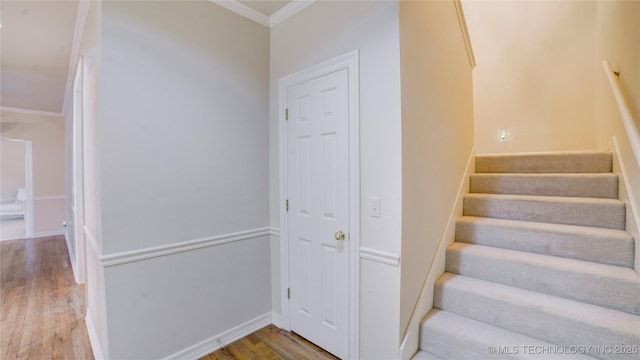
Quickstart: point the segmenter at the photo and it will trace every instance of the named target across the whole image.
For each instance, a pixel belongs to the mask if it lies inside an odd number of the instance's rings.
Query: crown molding
[[[64,114],[62,113],[43,111],[37,110],[8,107],[2,106],[1,108],[0,106],[0,111],[7,112],[19,113],[24,114],[41,116],[60,117],[64,117]]]
[[[247,18],[267,27],[271,28],[294,15],[303,9],[314,3],[316,0],[294,0],[273,14],[269,17],[235,0],[209,0],[209,1]]]
[[[225,8],[229,10],[247,18],[265,26],[270,27],[270,22],[269,17],[239,2],[235,0],[209,0],[209,1]]]
[[[312,4],[317,0],[294,0],[270,16],[270,27],[273,27],[296,14],[300,11]]]

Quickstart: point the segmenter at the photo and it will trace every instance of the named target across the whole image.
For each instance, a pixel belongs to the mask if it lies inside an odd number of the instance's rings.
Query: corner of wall
[[[469,179],[471,174],[475,173],[475,161],[476,151],[475,146],[473,146],[468,158],[464,176],[460,181],[458,192],[454,205],[451,210],[446,228],[441,238],[435,255],[431,262],[431,266],[429,270],[407,328],[401,343],[399,351],[399,359],[406,360],[411,359],[418,350],[419,346],[419,340],[420,324],[423,318],[433,307],[434,288],[436,279],[445,272],[446,248],[455,241],[455,229],[457,219],[463,216],[463,204],[464,196],[469,193]]]

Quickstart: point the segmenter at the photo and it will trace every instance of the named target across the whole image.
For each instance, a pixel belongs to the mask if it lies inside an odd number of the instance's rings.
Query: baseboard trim
[[[361,259],[365,259],[384,264],[393,266],[398,267],[400,263],[400,255],[373,249],[364,247],[360,247],[359,252],[359,256]]]
[[[233,233],[226,234],[166,245],[112,254],[100,257],[100,261],[105,268],[115,266],[131,263],[174,254],[184,252],[240,241],[253,239],[270,235],[270,228],[266,227]]]
[[[24,239],[32,239],[36,238],[49,237],[65,235],[65,231],[63,230],[54,230],[56,231],[37,232],[30,236],[25,236]]]
[[[76,262],[76,258],[75,254],[72,254],[71,251],[72,246],[71,245],[71,240],[68,235],[68,232],[65,232],[64,234],[66,245],[67,243],[68,254],[76,284],[79,284],[79,276],[78,267]]]
[[[163,360],[186,360],[197,359],[216,351],[224,346],[242,338],[262,328],[269,325],[273,322],[273,314],[270,312],[257,317],[244,323],[201,342],[167,357]]]
[[[95,331],[95,324],[89,312],[88,311],[85,317],[85,323],[89,337],[90,342],[93,352],[95,360],[104,360],[105,358],[101,348],[97,333]]]
[[[274,312],[272,312],[272,324],[277,327],[280,328],[282,328],[282,315]]]

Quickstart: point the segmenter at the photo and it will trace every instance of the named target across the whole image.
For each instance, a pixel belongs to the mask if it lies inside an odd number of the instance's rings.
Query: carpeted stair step
[[[551,354],[532,353],[530,346],[534,349],[553,348],[552,344],[492,325],[467,318],[445,311],[433,309],[424,319],[421,325],[420,350],[413,359],[425,360],[434,359],[476,359],[480,360],[511,359],[558,359],[557,355]],[[563,355],[562,360],[594,359],[588,356],[576,354],[577,355]]]
[[[504,249],[455,242],[448,247],[446,257],[446,271],[453,273],[562,297],[630,313],[640,316],[640,276],[632,269],[616,266],[598,264],[577,260]]]
[[[612,171],[612,154],[603,152],[574,152],[570,153],[547,153],[480,155],[476,156],[476,172],[479,173],[606,173]]]
[[[412,360],[446,360],[429,353],[428,353],[424,351],[418,351],[412,358]]]
[[[470,193],[510,194],[552,196],[585,197],[618,199],[618,179],[617,175],[610,173],[577,174],[484,174],[471,174],[470,179]]]
[[[434,298],[434,306],[439,309],[455,313],[459,315],[526,335],[531,337],[561,345],[585,345],[602,346],[635,345],[640,344],[640,317],[627,313],[546,294],[539,293],[492,282],[449,273],[445,273],[436,282]],[[591,355],[603,359],[635,359],[637,355],[613,353]]]
[[[467,194],[464,198],[464,216],[471,216],[518,220],[551,223],[621,229],[625,229],[625,206],[622,201],[614,199],[585,198],[573,197],[561,197],[517,195],[483,194]]]
[[[634,268],[634,239],[628,232],[620,230],[559,224],[541,223],[502,219],[464,216],[457,220],[455,234],[457,242],[467,243],[562,257],[630,268]]]

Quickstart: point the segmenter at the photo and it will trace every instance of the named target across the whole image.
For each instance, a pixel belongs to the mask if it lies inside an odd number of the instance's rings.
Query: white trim
[[[52,200],[66,200],[66,196],[64,195],[52,195],[48,196],[35,196],[33,200],[35,201]]]
[[[56,117],[63,118],[64,114],[63,113],[35,110],[10,107],[2,106],[1,108],[0,106],[0,111],[18,113],[31,115],[44,116]]]
[[[86,243],[87,243],[97,259],[101,260],[102,256],[102,252],[98,245],[94,236],[90,233],[88,229],[85,224],[85,226],[83,226],[83,230],[85,237]]]
[[[318,0],[294,0],[274,13],[270,17],[258,11],[235,0],[209,0],[209,1],[237,14],[270,28],[275,26],[296,14],[313,3]]]
[[[302,10],[315,2],[317,0],[294,0],[276,12],[271,15],[269,19],[269,26],[273,27],[293,16]]]
[[[415,303],[406,328],[404,331],[399,352],[399,359],[404,360],[410,359],[418,349],[419,345],[419,339],[420,323],[422,319],[430,310],[430,308],[425,311],[416,311],[420,305],[425,302],[433,304],[433,293],[435,280],[440,276],[440,271],[444,271],[446,255],[446,249],[450,243],[449,239],[455,240],[455,231],[457,219],[463,214],[463,203],[464,197],[469,191],[469,179],[471,174],[475,172],[475,163],[476,153],[475,146],[473,146],[469,155],[464,173],[459,185],[457,195],[450,212],[447,225],[439,241],[438,247],[433,257],[429,263],[429,268],[426,276],[423,282],[421,291]]]
[[[67,78],[62,109],[62,114],[66,113],[69,102],[69,98],[72,93],[72,89],[75,77],[76,67],[80,54],[80,48],[84,31],[90,8],[91,1],[82,0],[79,1],[77,14],[71,51]]]
[[[260,24],[265,26],[270,27],[270,21],[269,17],[235,0],[208,0],[211,2],[227,9],[239,15],[243,16]]]
[[[272,322],[272,313],[266,313],[233,328],[211,337],[203,341],[164,358],[164,360],[183,360],[198,359],[211,353],[219,349],[225,345],[229,344],[271,324]]]
[[[277,327],[280,328],[282,328],[282,318],[280,314],[273,312],[272,313],[272,324]]]
[[[377,262],[383,264],[390,265],[396,267],[398,267],[400,263],[400,255],[398,254],[386,252],[369,248],[364,247],[360,247],[359,255],[361,259],[365,259]]]
[[[628,174],[618,143],[617,139],[614,135],[612,139],[617,161],[620,168],[620,172],[622,176],[622,181],[626,190],[627,199],[629,200],[624,202],[631,207],[626,211],[631,211],[631,217],[633,217],[635,225],[639,229],[632,229],[628,227],[626,230],[633,235],[640,233],[640,209],[638,209],[635,199],[634,187],[630,184],[633,182],[629,179]],[[636,256],[634,268],[638,271],[640,267],[638,264],[640,264],[639,260]],[[634,235],[636,247],[640,244],[640,240]],[[629,226],[628,221],[626,226]]]
[[[165,256],[229,243],[233,242],[253,239],[270,235],[270,228],[259,228],[240,232],[224,234],[210,237],[197,239],[178,243],[122,252],[108,255],[103,255],[96,242],[94,237],[90,234],[86,226],[83,227],[87,243],[98,259],[104,268]]]
[[[635,158],[639,168],[640,166],[640,132],[636,125],[629,107],[625,99],[620,85],[618,81],[615,77],[612,69],[607,60],[603,60],[602,64],[615,99],[622,121],[625,130]]]
[[[272,228],[269,228],[270,235],[273,236],[279,237],[281,236],[280,229],[275,227],[270,227]]]
[[[464,15],[463,8],[461,0],[454,0],[454,3],[457,14],[458,20],[462,34],[471,69],[474,69],[476,66],[476,62],[468,29],[465,16]]]
[[[68,231],[64,232],[65,241],[67,245],[68,255],[70,260],[71,266],[76,284],[80,284],[79,277],[78,267],[76,261],[75,254],[71,254],[71,244],[70,239],[68,235]]]
[[[107,255],[100,258],[101,263],[105,268],[169,255],[225,244],[238,241],[248,240],[260,237],[268,236],[270,233],[267,227],[226,234],[166,245],[158,246],[136,250],[128,251]]]
[[[95,331],[95,324],[93,320],[90,312],[87,312],[87,314],[85,317],[85,322],[90,342],[95,360],[104,360],[105,358],[103,352],[101,348],[99,339],[97,334]]]
[[[65,230],[52,230],[54,231],[37,232],[30,236],[25,236],[24,239],[32,239],[36,238],[49,237],[65,235]]]
[[[280,291],[282,318],[282,327],[286,330],[290,330],[289,302],[286,295],[289,284],[288,265],[289,253],[287,216],[284,205],[284,200],[287,196],[286,167],[286,126],[284,126],[284,111],[287,99],[287,88],[343,69],[348,69],[349,95],[349,232],[349,249],[350,253],[349,266],[349,324],[348,335],[349,353],[348,358],[359,359],[359,296],[360,278],[359,274],[360,224],[360,128],[359,107],[359,51],[355,50],[283,77],[279,81],[279,97],[278,120],[280,131],[279,148],[280,170],[280,192],[281,196],[279,209],[280,214],[281,250],[281,287]]]

